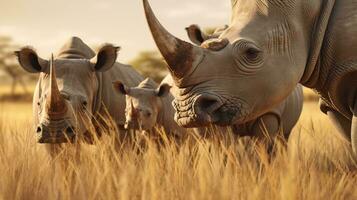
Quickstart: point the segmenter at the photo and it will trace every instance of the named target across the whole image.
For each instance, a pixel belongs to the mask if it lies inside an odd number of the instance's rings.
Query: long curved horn
[[[147,20],[149,26],[154,39],[161,53],[169,65],[169,69],[172,74],[175,78],[181,78],[195,65],[194,62],[201,58],[200,52],[202,52],[202,49],[187,42],[181,40],[177,38],[167,31],[160,23],[154,14],[151,7],[148,2],[148,0],[143,0],[144,7]]]
[[[67,109],[66,103],[65,102],[59,91],[56,79],[56,76],[54,66],[54,62],[53,55],[51,56],[50,65],[50,88],[49,92],[47,96],[46,103],[47,112],[51,120],[52,119],[60,119],[66,113]]]

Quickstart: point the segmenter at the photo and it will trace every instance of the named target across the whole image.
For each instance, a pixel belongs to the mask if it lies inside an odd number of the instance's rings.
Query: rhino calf
[[[153,132],[155,127],[162,128],[167,133],[175,135],[181,135],[185,133],[185,129],[178,126],[174,120],[174,114],[175,112],[171,103],[174,98],[170,92],[171,86],[166,83],[162,83],[159,87],[156,82],[148,78],[143,81],[136,87],[129,87],[123,83],[119,81],[113,83],[114,87],[117,92],[121,94],[126,95],[126,116],[125,129],[133,129],[142,131]]]

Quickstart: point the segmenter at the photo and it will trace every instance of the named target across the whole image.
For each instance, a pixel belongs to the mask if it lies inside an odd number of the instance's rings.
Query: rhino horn
[[[53,54],[50,61],[50,88],[49,93],[47,96],[46,102],[46,106],[47,112],[51,120],[52,119],[61,119],[66,112],[67,111],[67,107],[65,102],[62,96],[59,91],[56,79],[56,75],[54,67],[54,63]]]
[[[201,48],[179,39],[174,36],[165,29],[160,23],[154,14],[150,5],[147,0],[143,0],[144,7],[147,21],[155,42],[164,58],[169,65],[169,69],[171,73],[174,78],[181,78],[193,68],[195,62],[200,56]]]

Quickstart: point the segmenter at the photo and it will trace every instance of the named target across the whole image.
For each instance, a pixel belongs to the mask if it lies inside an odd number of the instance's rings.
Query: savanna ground
[[[75,154],[71,146],[54,159],[49,156],[44,146],[36,143],[31,124],[31,104],[27,102],[0,102],[1,123],[0,148],[0,199],[283,199],[357,199],[357,174],[355,170],[355,165],[349,158],[348,145],[336,132],[326,117],[318,112],[317,102],[312,101],[305,104],[303,113],[299,123],[294,130],[290,139],[287,150],[278,145],[276,156],[270,160],[268,155],[251,141],[238,139],[227,133],[222,133],[205,140],[197,136],[191,136],[180,145],[176,145],[173,140],[165,140],[163,145],[158,149],[155,142],[147,141],[147,148],[138,145],[114,146],[113,137],[105,136],[94,146],[85,144],[81,145],[79,154]],[[0,93],[7,89],[0,88]]]

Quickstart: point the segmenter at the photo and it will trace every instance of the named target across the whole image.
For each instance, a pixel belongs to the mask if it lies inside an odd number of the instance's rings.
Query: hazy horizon
[[[12,37],[17,44],[33,46],[41,56],[48,57],[51,52],[57,52],[70,36],[77,36],[81,38],[89,45],[99,45],[103,43],[112,43],[122,47],[119,58],[120,61],[127,62],[136,56],[140,51],[147,50],[155,50],[156,48],[148,28],[144,14],[141,0],[107,0],[103,1],[85,0],[80,0],[72,1],[68,0],[56,1],[34,0],[30,1],[26,0],[14,0],[10,1],[0,0],[3,10],[0,14],[0,35],[7,35]],[[170,32],[183,39],[188,40],[184,28],[191,24],[198,24],[202,27],[211,27],[223,25],[228,23],[230,14],[230,1],[226,0],[219,3],[215,0],[168,0],[164,1],[154,0],[150,1],[154,11],[161,22]]]

